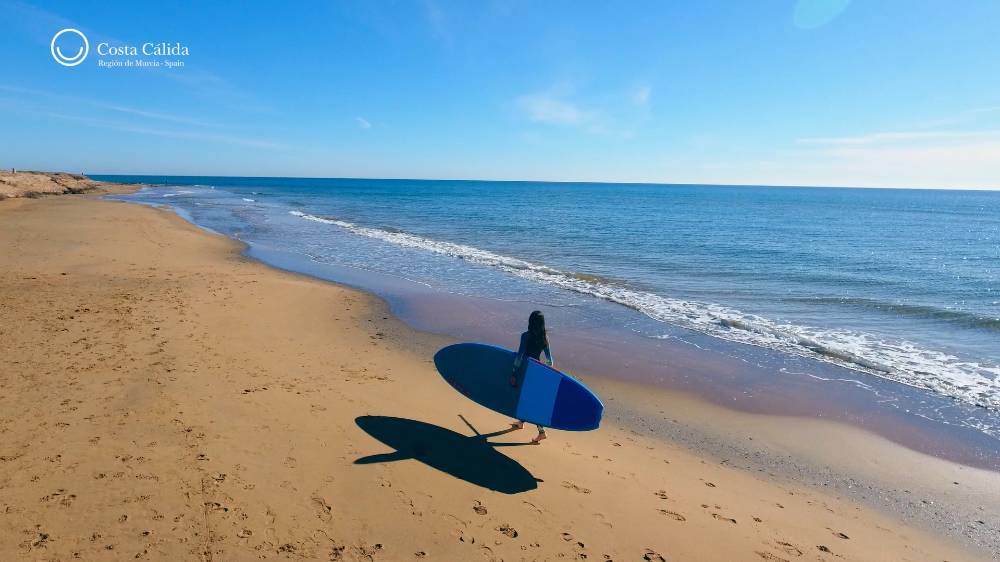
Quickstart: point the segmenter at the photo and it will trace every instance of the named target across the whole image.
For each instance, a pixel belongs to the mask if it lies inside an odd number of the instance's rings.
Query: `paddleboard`
[[[501,347],[478,343],[460,343],[443,348],[435,354],[434,361],[438,371],[451,386],[478,404],[510,417],[550,428],[577,431],[593,430],[599,426],[604,407],[598,397],[580,382],[568,375],[530,358],[515,388],[509,382],[516,353]]]

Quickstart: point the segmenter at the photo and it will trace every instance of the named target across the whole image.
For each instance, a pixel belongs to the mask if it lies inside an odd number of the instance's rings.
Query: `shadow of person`
[[[515,494],[537,488],[537,480],[519,463],[495,449],[499,447],[527,445],[531,443],[489,443],[489,438],[512,431],[505,430],[487,434],[478,434],[467,436],[445,428],[415,420],[385,416],[359,416],[355,421],[360,428],[376,439],[393,448],[396,452],[373,455],[357,459],[353,464],[369,464],[414,459],[454,477],[479,486],[507,494]]]

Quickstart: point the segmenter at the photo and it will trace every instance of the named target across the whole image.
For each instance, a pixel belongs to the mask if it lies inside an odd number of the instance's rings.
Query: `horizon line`
[[[843,189],[944,191],[990,191],[995,192],[1000,191],[1000,187],[955,187],[951,188],[920,186],[885,186],[839,185],[775,184],[726,183],[628,181],[584,180],[552,180],[506,179],[455,178],[376,177],[322,176],[241,175],[206,175],[160,174],[90,173],[83,172],[84,176],[110,176],[168,177],[230,178],[260,178],[264,179],[371,180],[438,182],[475,182],[520,183],[569,184],[653,186],[672,187],[678,186],[701,187],[714,187],[796,189]],[[31,171],[45,173],[55,173],[46,171],[20,170],[26,172]]]

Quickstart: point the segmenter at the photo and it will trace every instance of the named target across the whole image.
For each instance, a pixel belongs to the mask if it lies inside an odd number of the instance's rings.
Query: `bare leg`
[[[540,426],[537,426],[538,434],[532,441],[533,444],[538,444],[547,437],[544,428]]]

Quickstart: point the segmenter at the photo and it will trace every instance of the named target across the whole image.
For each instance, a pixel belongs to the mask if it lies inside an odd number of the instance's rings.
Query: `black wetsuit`
[[[526,331],[521,334],[519,349],[514,364],[516,372],[521,375],[526,364],[524,360],[526,356],[539,361],[543,352],[549,364],[553,364],[553,359],[551,350],[547,343],[542,346],[530,332]]]

